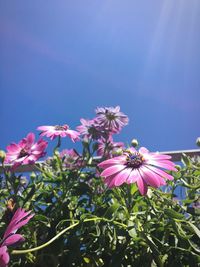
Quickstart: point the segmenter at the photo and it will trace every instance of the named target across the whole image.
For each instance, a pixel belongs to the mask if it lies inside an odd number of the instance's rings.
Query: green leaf
[[[200,230],[192,223],[187,221],[187,222],[193,230],[193,231],[200,239]]]
[[[84,260],[87,264],[90,263],[90,259],[86,257],[83,258]]]
[[[189,167],[190,165],[190,161],[189,157],[185,154],[183,152],[181,160],[185,166]]]
[[[177,212],[172,209],[166,208],[165,210],[164,208],[164,213],[171,218],[178,219],[185,219],[185,216],[182,214]]]
[[[109,219],[113,218],[115,212],[117,212],[117,211],[120,206],[121,205],[117,202],[114,203],[114,204],[109,207],[106,211],[104,215],[104,217]]]

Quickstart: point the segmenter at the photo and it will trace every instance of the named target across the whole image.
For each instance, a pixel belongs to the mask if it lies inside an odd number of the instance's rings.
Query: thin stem
[[[61,143],[61,138],[62,137],[58,136],[58,141],[56,147],[54,149],[54,155],[55,153],[56,152],[59,147],[60,149]]]
[[[13,254],[24,254],[36,251],[44,248],[49,245],[66,232],[71,229],[77,226],[81,221],[79,221],[75,223],[64,229],[59,233],[47,242],[37,247],[29,249],[23,250],[14,250],[10,253]],[[124,224],[116,221],[109,220],[105,218],[96,217],[94,218],[90,218],[83,220],[83,222],[88,222],[93,221],[100,220],[108,222],[113,222],[113,223],[122,227],[126,228],[128,227]]]
[[[14,250],[10,253],[13,254],[23,254],[33,252],[41,249],[49,245],[53,242],[63,234],[67,231],[73,228],[79,224],[81,222],[76,222],[76,223],[64,229],[59,233],[47,242],[37,247],[25,250]]]

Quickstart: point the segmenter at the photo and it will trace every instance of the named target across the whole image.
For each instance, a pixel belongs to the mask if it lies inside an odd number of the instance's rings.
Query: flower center
[[[133,152],[135,153],[130,153],[127,157],[127,161],[126,165],[129,167],[134,168],[138,168],[143,164],[144,160],[143,156],[139,153],[137,152]]]
[[[19,154],[18,158],[21,158],[29,155],[29,154],[25,149],[21,149],[20,153]]]
[[[60,131],[64,131],[68,129],[67,125],[61,126],[59,125],[55,125],[54,128],[55,130]]]
[[[106,111],[106,118],[111,121],[116,119],[116,117],[114,113],[110,112],[107,110]]]

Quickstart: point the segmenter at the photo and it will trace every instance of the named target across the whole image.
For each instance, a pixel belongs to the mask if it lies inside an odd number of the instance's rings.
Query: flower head
[[[177,171],[174,163],[170,161],[171,156],[154,153],[149,152],[146,148],[142,147],[137,151],[133,148],[124,151],[123,155],[106,160],[97,165],[105,170],[100,175],[105,177],[105,182],[110,188],[122,185],[124,183],[130,184],[136,182],[139,190],[142,195],[146,195],[147,191],[149,185],[155,188],[166,184],[164,178],[171,180],[174,178],[161,169],[162,168],[169,170]]]
[[[88,139],[92,138],[92,139],[96,140],[102,137],[103,136],[107,136],[107,133],[97,124],[95,119],[89,120],[85,119],[81,118],[83,119],[80,119],[81,125],[77,126],[77,131],[82,135],[84,139]]]
[[[96,111],[97,116],[96,119],[100,126],[101,126],[110,131],[114,133],[118,133],[122,128],[123,127],[127,125],[129,120],[127,116],[124,113],[120,112],[120,107],[118,106],[114,107],[105,107],[97,108]]]
[[[21,140],[18,144],[14,143],[11,143],[8,147],[7,145],[7,150],[5,162],[13,165],[13,169],[20,165],[25,164],[34,164],[38,159],[42,157],[46,154],[44,150],[45,150],[47,146],[47,142],[41,139],[35,143],[34,144],[35,139],[35,135],[33,133],[29,133],[26,137]]]
[[[60,157],[62,158],[64,165],[67,169],[72,169],[70,170],[82,167],[84,162],[83,161],[82,157],[73,149],[68,150],[66,149],[61,152],[60,153]]]
[[[108,141],[102,138],[103,139],[98,140],[98,144],[97,155],[100,156],[104,156],[106,158],[111,158],[115,155],[114,154],[118,152],[118,150],[124,148],[124,143],[122,142],[114,142],[112,137],[109,137]]]
[[[7,251],[7,246],[14,245],[20,242],[24,241],[24,239],[22,235],[18,234],[16,234],[16,231],[23,226],[28,223],[28,222],[34,215],[35,214],[31,214],[30,215],[31,211],[26,212],[24,209],[18,208],[11,220],[4,234],[2,242],[0,244],[0,267],[6,267],[9,261],[9,255]]]
[[[66,137],[66,136],[70,137],[73,142],[79,140],[79,133],[77,131],[71,130],[70,130],[68,125],[62,125],[64,126],[57,125],[53,126],[41,126],[36,129],[41,131],[40,135],[42,136],[46,136],[50,138],[52,140],[59,136],[62,137]]]

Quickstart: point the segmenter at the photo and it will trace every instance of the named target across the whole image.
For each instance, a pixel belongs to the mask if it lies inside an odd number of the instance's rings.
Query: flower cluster
[[[137,183],[138,189],[142,195],[146,195],[148,186],[151,186],[156,188],[165,184],[164,178],[171,180],[173,177],[162,170],[164,168],[168,170],[176,171],[174,164],[170,160],[170,156],[166,155],[161,155],[157,153],[150,153],[146,148],[142,147],[137,152],[134,147],[125,150],[123,142],[113,142],[113,134],[119,133],[123,127],[128,124],[128,117],[120,111],[120,106],[115,107],[101,107],[96,109],[96,117],[90,120],[81,118],[81,125],[77,126],[76,131],[70,130],[68,125],[66,124],[62,126],[58,125],[54,126],[41,126],[36,129],[41,131],[40,135],[49,137],[52,140],[58,137],[70,137],[73,142],[80,140],[80,136],[85,141],[91,140],[97,142],[96,154],[106,160],[100,163],[98,166],[103,169],[101,176],[105,178],[105,184],[110,188],[124,184]],[[22,139],[18,144],[13,143],[7,147],[6,163],[11,163],[14,168],[22,164],[29,164],[33,163],[40,158],[45,155],[44,151],[47,146],[47,142],[41,139],[34,144],[35,137],[33,133],[29,133],[26,138]],[[84,157],[79,154],[75,149],[66,149],[59,153],[64,166],[68,169],[78,169],[84,166]]]
[[[86,192],[94,192],[99,195],[103,193],[106,188],[120,187],[124,184],[136,184],[141,195],[146,195],[149,187],[158,188],[166,184],[166,180],[173,180],[173,176],[165,171],[177,171],[174,164],[171,160],[171,156],[149,152],[146,148],[142,147],[138,150],[133,147],[138,145],[137,140],[132,141],[132,147],[126,147],[123,142],[114,142],[114,136],[120,132],[123,127],[127,125],[129,120],[127,116],[120,111],[120,106],[114,107],[98,107],[96,110],[96,116],[92,119],[80,119],[81,125],[77,126],[75,130],[71,130],[68,124],[51,126],[40,126],[36,129],[40,131],[40,138],[36,142],[34,133],[30,133],[18,143],[11,143],[7,148],[7,153],[1,156],[1,161],[11,165],[5,178],[10,184],[10,199],[25,199],[32,193],[32,189],[25,198],[23,195],[29,187],[31,179],[27,179],[23,175],[18,176],[18,180],[13,182],[12,177],[17,178],[12,174],[20,165],[33,164],[41,158],[45,156],[48,143],[42,138],[48,138],[51,140],[57,139],[58,143],[54,149],[53,156],[48,158],[43,165],[39,163],[41,174],[38,187],[33,186],[33,191],[39,188],[41,183],[43,183],[42,189],[52,188],[52,194],[45,193],[45,198],[40,203],[40,196],[42,199],[42,194],[35,197],[33,202],[39,200],[38,210],[42,210],[45,203],[49,201],[52,205],[57,202],[62,203],[68,215],[68,210],[78,206],[81,202],[85,203],[77,213],[79,217],[84,210],[92,211],[91,201],[90,197],[86,196]],[[0,267],[6,267],[9,261],[8,246],[14,245],[24,240],[20,234],[16,234],[16,231],[28,222],[34,215],[20,208],[15,213],[10,222],[3,236],[0,246]],[[59,148],[61,145],[61,139],[66,137],[70,138],[72,142],[81,141],[83,146],[82,153],[75,149],[65,149],[59,152]],[[78,194],[79,191],[82,195],[73,203],[70,203],[69,197],[73,199],[73,193]],[[62,221],[65,221],[64,215],[65,211],[62,211]],[[14,203],[13,210],[16,206],[20,203]],[[62,186],[66,189],[62,191]],[[73,215],[72,211],[69,216]],[[61,202],[59,198],[63,198]]]

